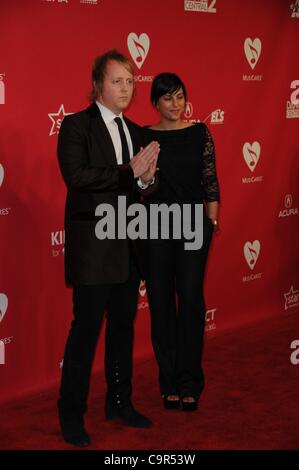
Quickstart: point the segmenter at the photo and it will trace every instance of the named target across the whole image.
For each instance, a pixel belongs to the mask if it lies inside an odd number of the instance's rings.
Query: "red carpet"
[[[150,430],[139,430],[126,428],[119,424],[105,421],[103,412],[104,380],[102,374],[93,378],[89,411],[86,422],[87,428],[91,435],[92,443],[89,449],[121,450],[126,449],[212,450],[217,449],[280,449],[284,450],[299,449],[299,404],[298,400],[299,382],[299,363],[296,367],[290,363],[290,343],[295,339],[299,339],[299,315],[294,313],[292,315],[277,317],[210,338],[206,341],[205,354],[206,387],[199,404],[199,410],[195,413],[184,413],[180,411],[167,411],[162,409],[156,379],[157,372],[153,356],[136,363],[134,376],[135,388],[135,403],[139,409],[152,418],[154,425]],[[55,405],[57,390],[53,390],[1,407],[0,434],[0,449],[68,449],[73,448],[62,441],[59,433]]]

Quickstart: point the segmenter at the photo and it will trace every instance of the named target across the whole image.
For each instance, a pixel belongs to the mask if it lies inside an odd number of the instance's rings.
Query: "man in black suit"
[[[108,239],[100,240],[96,237],[95,228],[98,219],[95,215],[95,209],[100,203],[110,204],[117,211],[118,196],[126,196],[127,204],[138,201],[141,190],[150,191],[155,186],[154,177],[160,145],[153,141],[143,149],[140,128],[121,114],[130,103],[134,90],[133,67],[125,56],[114,50],[96,58],[92,71],[93,91],[93,104],[85,110],[66,117],[61,126],[58,144],[58,155],[60,167],[67,189],[65,216],[65,260],[66,282],[73,287],[73,319],[66,345],[58,406],[61,429],[65,441],[78,446],[87,446],[91,441],[84,427],[84,415],[87,409],[87,400],[93,359],[103,316],[106,311],[105,358],[105,369],[107,388],[105,407],[106,419],[119,420],[126,425],[136,427],[151,427],[151,421],[136,410],[131,403],[133,324],[136,311],[140,278],[139,252],[136,243],[127,239]]]

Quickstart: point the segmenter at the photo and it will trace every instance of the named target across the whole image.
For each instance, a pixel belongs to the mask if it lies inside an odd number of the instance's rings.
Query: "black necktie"
[[[118,127],[119,132],[121,140],[122,148],[122,160],[123,164],[131,162],[130,161],[130,157],[128,145],[127,141],[123,127],[123,124],[121,118],[118,117],[114,118],[114,119]]]

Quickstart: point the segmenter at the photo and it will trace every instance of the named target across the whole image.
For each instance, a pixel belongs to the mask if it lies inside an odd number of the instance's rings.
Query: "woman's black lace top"
[[[157,190],[153,192],[149,198],[150,202],[181,203],[197,203],[219,201],[219,187],[216,170],[215,161],[215,152],[213,139],[207,127],[204,123],[198,123],[192,126],[181,129],[168,131],[153,130],[148,128],[144,128],[145,138],[146,144],[153,140],[160,142],[160,153],[158,159],[158,173],[159,184]]]

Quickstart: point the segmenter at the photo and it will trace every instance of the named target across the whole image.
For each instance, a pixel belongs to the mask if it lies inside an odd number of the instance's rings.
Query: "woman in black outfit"
[[[160,114],[160,122],[144,129],[147,141],[155,140],[160,143],[158,182],[156,191],[145,199],[145,204],[191,204],[194,211],[196,204],[204,203],[203,230],[203,244],[200,249],[188,251],[184,248],[185,239],[148,239],[146,284],[151,315],[151,331],[153,347],[159,368],[159,382],[165,408],[179,408],[181,403],[183,411],[192,411],[197,409],[197,402],[204,386],[204,377],[201,363],[205,318],[205,307],[203,295],[203,281],[208,252],[213,232],[218,228],[217,221],[219,191],[215,165],[214,145],[212,137],[205,123],[188,124],[181,120],[186,101],[186,90],[184,84],[177,75],[170,73],[161,73],[154,79],[151,92],[151,101]]]

